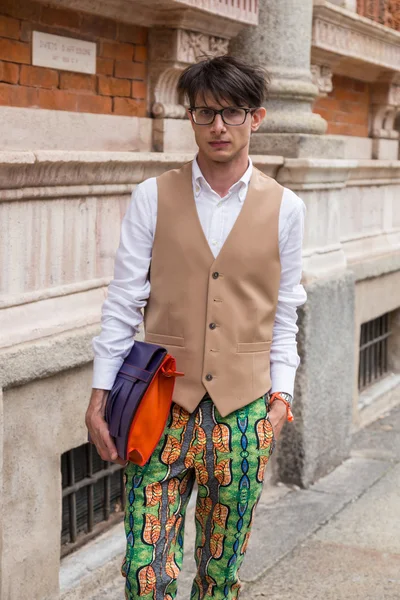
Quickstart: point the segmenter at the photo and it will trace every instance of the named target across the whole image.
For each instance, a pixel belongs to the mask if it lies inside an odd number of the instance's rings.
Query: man
[[[194,482],[198,484],[196,508],[196,571],[191,598],[237,599],[240,589],[238,570],[244,557],[268,459],[286,418],[291,416],[290,407],[298,359],[296,345],[296,308],[307,299],[300,283],[304,205],[296,195],[253,167],[249,155],[250,135],[258,129],[267,112],[262,106],[267,93],[267,78],[263,70],[226,55],[190,66],[180,77],[179,89],[189,100],[188,114],[199,150],[194,162],[141,183],[136,189],[122,224],[121,240],[115,263],[115,275],[103,308],[101,335],[94,340],[95,360],[93,390],[85,422],[103,460],[119,460],[103,417],[106,396],[143,320],[141,309],[145,308],[145,340],[165,346],[176,359],[178,370],[186,374],[176,383],[171,414],[164,433],[149,462],[143,468],[130,463],[126,467],[126,555],[122,570],[126,580],[126,599],[133,600],[142,597],[171,600],[176,597],[176,581],[182,562],[185,513]]]

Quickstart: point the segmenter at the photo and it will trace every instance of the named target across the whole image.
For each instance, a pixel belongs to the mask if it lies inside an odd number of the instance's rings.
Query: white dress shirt
[[[116,254],[114,278],[108,289],[108,296],[102,307],[102,329],[100,335],[93,339],[94,361],[93,388],[111,389],[117,373],[134,343],[134,338],[143,320],[142,310],[146,305],[151,288],[148,276],[157,218],[157,184],[155,178],[150,178],[137,186],[132,195],[132,199],[122,222],[120,244]],[[279,246],[281,266],[281,279],[270,354],[272,390],[293,394],[295,374],[299,363],[296,340],[297,328],[297,307],[306,302],[306,293],[300,282],[302,273],[302,246],[305,206],[301,199],[285,187],[279,217]],[[239,181],[232,186],[223,199],[213,190],[203,176],[195,159],[193,165],[193,184],[194,196],[201,225],[214,256],[218,255],[234,224],[245,201],[253,167],[250,159],[248,169]]]

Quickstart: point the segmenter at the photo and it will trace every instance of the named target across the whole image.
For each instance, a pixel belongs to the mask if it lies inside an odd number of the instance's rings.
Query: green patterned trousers
[[[237,599],[241,586],[238,574],[247,547],[256,506],[261,495],[264,472],[274,444],[272,427],[267,414],[267,395],[225,417],[221,416],[209,397],[203,400],[192,415],[174,403],[165,431],[149,462],[142,468],[130,462],[125,469],[126,492],[125,528],[127,540],[126,556],[122,568],[122,573],[126,579],[125,594],[127,600],[174,600],[177,592],[177,579],[183,561],[183,541],[186,510],[195,479],[198,485],[195,517],[196,523],[196,544],[195,555],[197,570],[190,597],[194,600],[213,599]]]

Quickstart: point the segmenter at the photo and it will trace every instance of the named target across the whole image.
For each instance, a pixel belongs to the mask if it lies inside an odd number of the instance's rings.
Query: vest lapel
[[[182,169],[182,195],[185,205],[183,209],[189,220],[196,224],[197,236],[200,243],[203,249],[203,251],[207,253],[209,262],[211,266],[215,259],[203,230],[199,217],[193,191],[192,174],[192,162],[185,165]]]

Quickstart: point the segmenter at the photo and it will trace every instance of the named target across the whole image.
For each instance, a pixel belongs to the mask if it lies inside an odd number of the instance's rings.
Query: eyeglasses
[[[194,123],[198,125],[209,125],[213,123],[217,114],[220,114],[223,121],[226,125],[233,126],[240,126],[245,122],[248,113],[254,112],[257,108],[250,108],[228,107],[218,110],[206,107],[194,107],[189,109],[190,114],[191,113]]]

